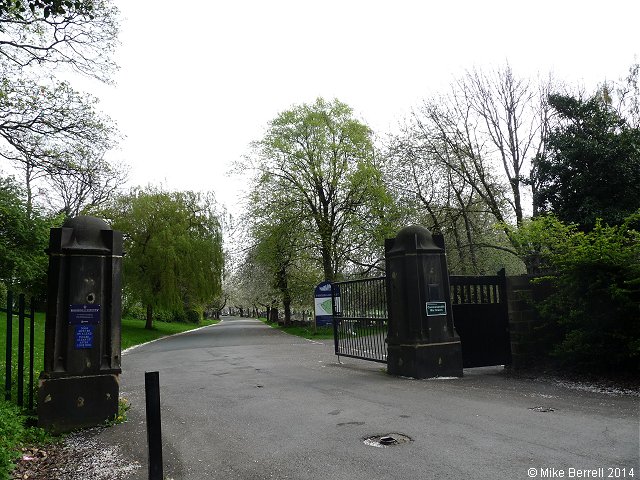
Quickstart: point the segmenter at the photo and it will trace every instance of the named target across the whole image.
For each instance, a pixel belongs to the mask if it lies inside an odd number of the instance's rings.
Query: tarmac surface
[[[504,376],[501,367],[467,369],[462,379],[417,380],[387,376],[384,365],[346,358],[339,364],[331,341],[313,342],[283,333],[252,319],[225,317],[220,324],[146,344],[124,354],[121,393],[132,404],[126,423],[96,433],[99,444],[120,449],[127,462],[139,462],[141,466],[125,478],[147,479],[147,437],[145,420],[144,371],[160,371],[164,473],[170,479],[338,479],[493,479],[562,478],[639,478],[640,429],[638,396],[606,394]],[[375,439],[392,434],[402,443],[383,447]]]

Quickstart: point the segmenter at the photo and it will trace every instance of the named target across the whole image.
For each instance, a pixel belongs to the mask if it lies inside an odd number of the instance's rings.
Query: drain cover
[[[388,434],[371,436],[364,439],[365,445],[371,446],[379,448],[385,448],[396,445],[412,441],[412,439],[406,435],[398,433],[390,433]]]

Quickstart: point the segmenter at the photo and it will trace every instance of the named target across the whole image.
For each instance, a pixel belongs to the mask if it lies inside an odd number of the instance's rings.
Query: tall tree
[[[549,135],[549,154],[538,160],[537,167],[540,185],[538,196],[538,201],[544,211],[555,213],[560,220],[566,223],[575,223],[585,230],[593,228],[598,218],[611,225],[619,225],[626,217],[640,208],[640,128],[632,128],[600,94],[586,100],[564,95],[550,95],[549,102],[558,114],[558,124]]]
[[[147,312],[146,328],[152,329],[154,307],[174,311],[192,310],[200,311],[220,293],[223,267],[222,234],[218,219],[214,211],[213,199],[191,192],[168,192],[148,186],[145,190],[135,189],[130,194],[120,196],[106,215],[112,220],[113,228],[122,231],[125,237],[124,287],[127,292],[146,306]]]
[[[507,182],[510,193],[504,197],[509,206],[509,214],[514,214],[517,225],[521,224],[524,218],[523,201],[524,189],[527,183],[530,163],[532,159],[543,152],[545,145],[545,136],[548,125],[549,109],[545,99],[550,87],[550,81],[542,82],[538,88],[527,79],[515,76],[509,64],[489,75],[478,70],[470,71],[458,85],[469,115],[465,118],[478,122],[473,130],[481,135],[487,148],[483,154],[502,167],[501,175]]]
[[[379,167],[375,161],[371,130],[366,125],[354,118],[352,108],[336,99],[330,103],[319,97],[312,105],[304,104],[281,113],[271,122],[264,138],[255,144],[256,157],[252,166],[258,172],[255,181],[257,185],[270,186],[266,190],[272,201],[281,197],[284,203],[293,202],[300,212],[299,224],[301,228],[307,227],[318,248],[319,256],[326,281],[333,281],[348,260],[349,252],[341,247],[350,228],[357,228],[357,217],[372,208],[376,203],[381,204],[386,200]]]
[[[58,69],[72,70],[108,83],[116,67],[112,55],[117,44],[118,24],[118,11],[109,0],[0,0],[0,156],[13,162],[23,173],[27,195],[27,211],[31,211],[37,184],[40,190],[51,184],[69,186],[72,180],[75,186],[84,185],[88,170],[96,178],[96,166],[104,167],[98,175],[103,179],[112,175],[113,169],[103,160],[105,151],[113,147],[118,134],[111,120],[97,112],[97,101],[88,95],[79,94],[66,82],[54,79]],[[102,197],[109,189],[102,180],[91,184],[103,187],[90,196]],[[87,161],[94,167],[87,169]],[[61,203],[69,204],[68,198]]]
[[[451,241],[458,271],[482,273],[495,267],[493,263],[482,263],[479,258],[486,257],[486,249],[480,254],[480,249],[488,247],[495,251],[515,252],[510,237],[512,230],[507,226],[522,224],[525,214],[525,199],[532,183],[529,177],[529,168],[532,158],[544,152],[549,113],[544,96],[550,82],[545,81],[538,86],[527,80],[518,78],[508,66],[491,73],[474,70],[452,83],[450,92],[427,100],[411,114],[399,134],[392,139],[388,152],[394,166],[387,177],[389,184],[416,219],[441,232]],[[496,235],[493,225],[502,225],[501,235]]]

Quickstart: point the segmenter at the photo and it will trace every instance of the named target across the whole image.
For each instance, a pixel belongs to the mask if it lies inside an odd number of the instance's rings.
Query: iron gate
[[[332,283],[333,317],[335,351],[336,355],[357,358],[379,362],[386,363],[387,355],[386,339],[388,326],[387,318],[386,277],[378,277],[361,280]]]
[[[504,269],[493,276],[449,276],[451,300],[455,328],[461,340],[464,368],[495,365],[507,365],[511,363],[511,356],[506,293],[506,278]],[[332,283],[332,291],[334,322],[335,355],[386,363],[387,359],[387,346],[386,342],[388,323],[386,292],[386,276],[368,279]]]

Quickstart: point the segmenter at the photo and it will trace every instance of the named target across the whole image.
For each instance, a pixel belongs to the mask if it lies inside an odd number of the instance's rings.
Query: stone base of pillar
[[[421,379],[437,377],[463,377],[461,341],[453,341],[444,343],[430,344],[400,345],[388,345],[387,372],[392,375]]]
[[[71,431],[75,429],[100,425],[106,421],[114,419],[118,412],[119,388],[119,376],[114,374],[87,376],[74,376],[54,378],[48,378],[43,375],[40,376],[38,394],[38,426],[57,434]]]

